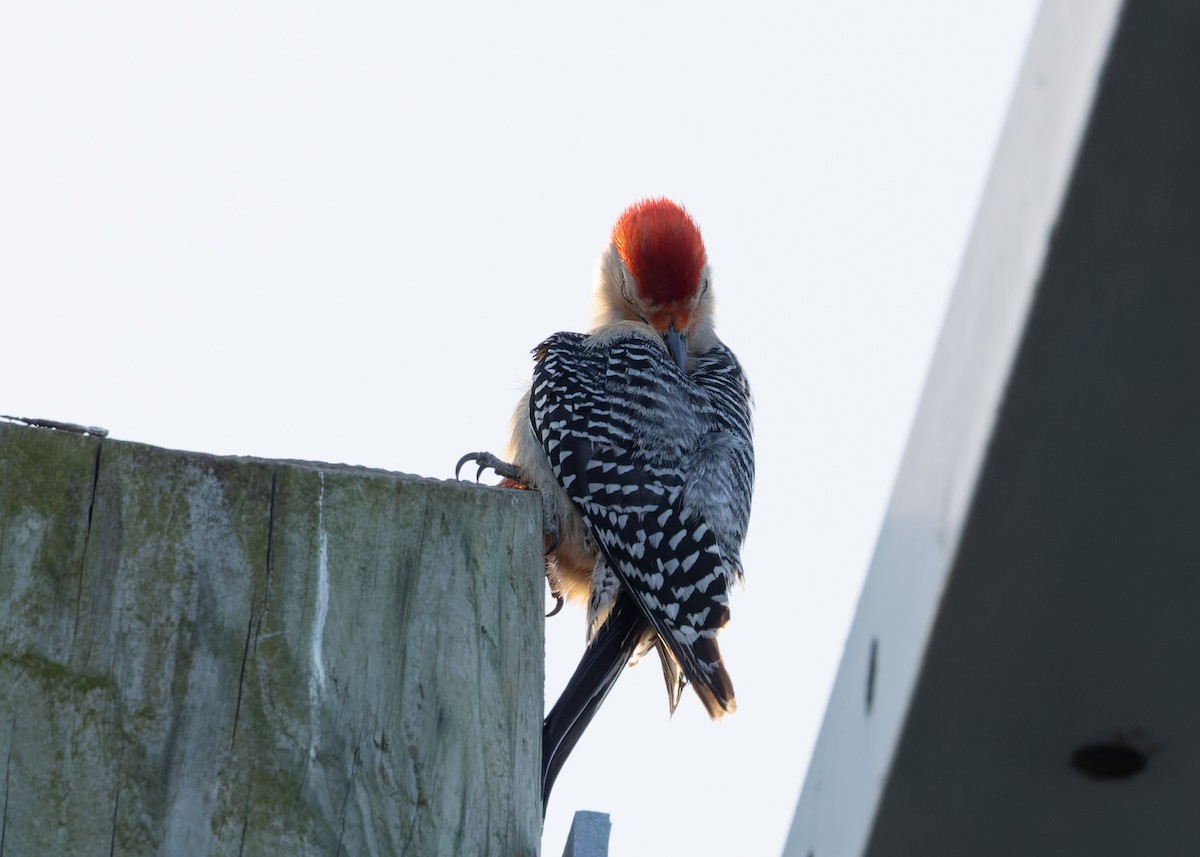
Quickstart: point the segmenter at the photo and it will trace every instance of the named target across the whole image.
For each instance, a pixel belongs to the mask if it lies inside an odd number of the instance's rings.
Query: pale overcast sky
[[[504,448],[510,412],[531,370],[529,350],[549,333],[588,326],[593,265],[620,210],[643,195],[667,195],[686,205],[701,226],[715,274],[719,334],[740,354],[756,394],[758,481],[740,591],[722,644],[738,695],[738,714],[711,725],[691,692],[670,721],[657,665],[627,672],[566,766],[551,801],[543,852],[560,855],[574,809],[612,813],[612,855],[779,855],[1037,6],[1034,1],[614,3],[588,7],[563,4],[19,3],[0,11],[0,284],[4,297],[0,412],[104,425],[116,438],[217,453],[346,462],[446,478],[464,451]],[[552,703],[583,650],[583,615],[570,608],[547,623],[547,697]]]

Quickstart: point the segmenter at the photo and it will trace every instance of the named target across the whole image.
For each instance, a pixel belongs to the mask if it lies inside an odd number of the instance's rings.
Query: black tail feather
[[[592,641],[560,697],[544,720],[542,768],[543,818],[553,784],[566,759],[599,709],[629,661],[650,630],[640,611],[628,596],[623,594]]]

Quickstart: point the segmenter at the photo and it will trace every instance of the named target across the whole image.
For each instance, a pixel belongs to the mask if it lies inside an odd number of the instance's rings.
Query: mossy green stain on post
[[[118,852],[309,853],[446,852],[445,843],[462,839],[461,854],[535,854],[540,833],[537,780],[542,704],[542,571],[539,503],[533,495],[341,466],[222,458],[0,424],[0,756],[11,756],[7,845],[16,853],[95,852],[115,843]],[[328,604],[318,630],[318,556],[325,545]],[[327,681],[313,684],[313,664],[319,660]],[[463,800],[488,810],[464,812]]]
[[[111,676],[104,674],[85,674],[76,672],[66,665],[29,652],[16,653],[8,652],[0,652],[0,670],[7,674],[18,674],[38,682],[50,693],[61,692],[67,697],[76,697],[99,691],[113,692],[117,689]]]

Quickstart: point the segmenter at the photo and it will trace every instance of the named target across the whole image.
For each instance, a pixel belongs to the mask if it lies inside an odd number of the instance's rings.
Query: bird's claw
[[[544,555],[552,554],[560,544],[560,535],[554,500],[548,491],[540,490],[543,506],[543,529],[545,534],[549,536],[549,543]]]
[[[475,461],[478,465],[475,481],[478,482],[484,470],[490,469],[500,476],[518,482],[522,481],[519,469],[514,465],[504,461],[489,452],[473,452],[465,455],[457,462],[455,470],[455,478],[459,480],[461,468],[468,462]]]
[[[549,491],[542,489],[537,492],[541,495],[541,529],[550,539],[550,544],[546,548],[546,556],[550,556],[554,551],[558,550],[558,510],[554,508],[554,498]]]
[[[455,478],[459,480],[462,467],[468,462],[476,462],[478,466],[475,481],[478,482],[484,470],[491,469],[498,475],[514,483],[510,487],[526,488],[531,487],[525,480],[519,468],[515,465],[504,461],[489,452],[471,452],[460,458],[455,467]],[[560,542],[560,536],[554,498],[550,491],[538,490],[543,506],[543,530],[548,539],[548,546],[545,551],[547,555],[556,550]]]
[[[554,597],[556,601],[556,605],[550,612],[546,614],[546,618],[552,617],[558,614],[561,610],[565,602],[564,596],[551,590],[551,593]]]

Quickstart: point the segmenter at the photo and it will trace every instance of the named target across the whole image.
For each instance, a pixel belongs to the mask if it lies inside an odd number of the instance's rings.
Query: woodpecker
[[[715,637],[728,620],[730,584],[742,577],[741,548],[749,521],[754,474],[750,389],[739,361],[714,333],[711,271],[700,231],[683,207],[661,198],[638,201],[619,216],[598,266],[595,327],[588,333],[557,333],[535,348],[533,383],[514,413],[508,463],[482,452],[463,457],[496,470],[508,485],[541,491],[552,533],[546,569],[553,594],[587,604],[589,647],[543,726],[543,805],[558,772],[625,667],[657,648],[672,714],[689,682],[713,720],[736,710],[734,691]]]

